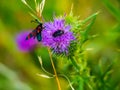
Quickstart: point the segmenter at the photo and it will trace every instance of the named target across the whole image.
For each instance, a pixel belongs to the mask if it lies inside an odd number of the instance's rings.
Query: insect
[[[41,34],[41,30],[42,31],[44,27],[43,28],[43,24],[36,19],[34,20],[36,21],[30,21],[32,22],[36,22],[40,24],[31,32],[30,32],[26,38],[26,40],[28,40],[33,37],[35,39],[36,37],[39,42],[42,40]]]
[[[52,36],[55,37],[60,36],[65,33],[64,32],[63,30],[62,30],[58,30],[54,32]]]

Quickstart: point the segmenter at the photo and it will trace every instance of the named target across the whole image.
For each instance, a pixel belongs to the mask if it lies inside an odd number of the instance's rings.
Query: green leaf
[[[79,66],[73,57],[70,57],[71,63],[72,61],[73,67],[74,65],[76,69],[79,73],[80,67]]]
[[[79,77],[79,86],[78,90],[84,90],[84,79],[81,77]]]
[[[95,17],[100,13],[98,12],[97,12],[93,14],[88,17],[84,20],[83,19],[82,24],[84,24],[93,18],[97,18]]]
[[[88,25],[86,29],[85,30],[85,31],[86,36],[89,32],[91,28],[95,21],[96,17],[96,15],[95,15],[92,20]]]
[[[107,75],[111,74],[112,72],[113,64],[115,63],[111,63],[108,67],[105,68],[107,68],[105,72],[104,72],[102,76],[103,78]]]
[[[110,12],[120,23],[120,10],[118,9],[113,5],[112,4],[109,0],[103,0],[103,2]]]
[[[81,31],[80,33],[82,38],[81,39],[81,45],[86,41],[89,39],[89,35],[88,34],[91,29],[91,28],[93,25],[95,21],[96,17],[98,13],[95,13],[93,14],[84,20],[83,23],[85,23],[91,19],[93,20],[87,25],[87,26],[84,31]]]

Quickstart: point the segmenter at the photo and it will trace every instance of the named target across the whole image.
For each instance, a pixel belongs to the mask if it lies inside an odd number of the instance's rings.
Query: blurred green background
[[[29,15],[29,9],[20,1],[22,0],[0,0],[0,90],[57,90],[56,82],[55,79],[48,79],[35,75],[38,73],[45,73],[41,70],[37,55],[41,55],[45,69],[52,73],[52,69],[49,58],[47,50],[43,48],[38,47],[35,51],[28,53],[24,53],[19,51],[15,42],[15,39],[16,35],[22,31],[32,29],[37,25],[29,22],[34,19]],[[60,15],[65,13],[69,13],[71,9],[71,5],[73,4],[73,12],[75,16],[80,16],[81,21],[82,20],[92,14],[98,11],[100,12],[90,32],[91,35],[97,35],[97,37],[92,39],[88,41],[85,45],[86,48],[92,48],[92,50],[88,50],[86,53],[88,62],[88,66],[89,66],[91,70],[91,74],[97,76],[101,81],[101,73],[106,71],[108,66],[112,64],[112,74],[110,75],[110,79],[109,83],[112,87],[111,90],[120,90],[120,15],[120,0],[109,0],[112,4],[119,11],[115,11],[114,8],[110,8],[108,4],[106,4],[105,0],[52,0],[46,0],[45,7],[43,11],[43,17],[44,17],[46,21],[52,20],[53,18],[53,14]],[[67,90],[68,88],[68,84],[67,82],[64,78],[60,78],[61,85],[63,89],[61,90]],[[102,90],[109,90],[107,89],[99,89]],[[30,1],[33,2],[32,0]],[[97,84],[97,79],[96,82]]]

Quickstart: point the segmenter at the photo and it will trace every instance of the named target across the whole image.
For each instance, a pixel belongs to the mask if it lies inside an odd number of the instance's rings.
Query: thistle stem
[[[60,81],[59,81],[57,73],[55,67],[52,57],[52,55],[50,51],[50,48],[48,46],[48,50],[50,58],[50,59],[54,72],[56,79],[57,84],[58,86],[58,90],[61,90]]]
[[[72,63],[75,67],[77,70],[78,72],[80,69],[80,68],[73,58],[72,56],[70,59]]]

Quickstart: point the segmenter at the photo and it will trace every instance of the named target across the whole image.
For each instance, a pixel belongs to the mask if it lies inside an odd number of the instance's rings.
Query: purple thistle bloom
[[[70,25],[65,25],[65,20],[63,19],[54,19],[54,20],[53,24],[52,22],[48,22],[44,24],[45,28],[42,32],[42,42],[44,45],[49,47],[53,49],[54,52],[59,53],[68,53],[68,47],[69,47],[72,40],[75,40],[75,37],[74,37],[72,32],[70,31],[71,27]]]
[[[37,40],[32,38],[28,40],[26,40],[27,35],[31,32],[27,31],[26,32],[22,32],[17,35],[16,38],[16,42],[18,46],[18,48],[19,50],[24,52],[28,52],[34,49],[34,47],[38,44]]]

